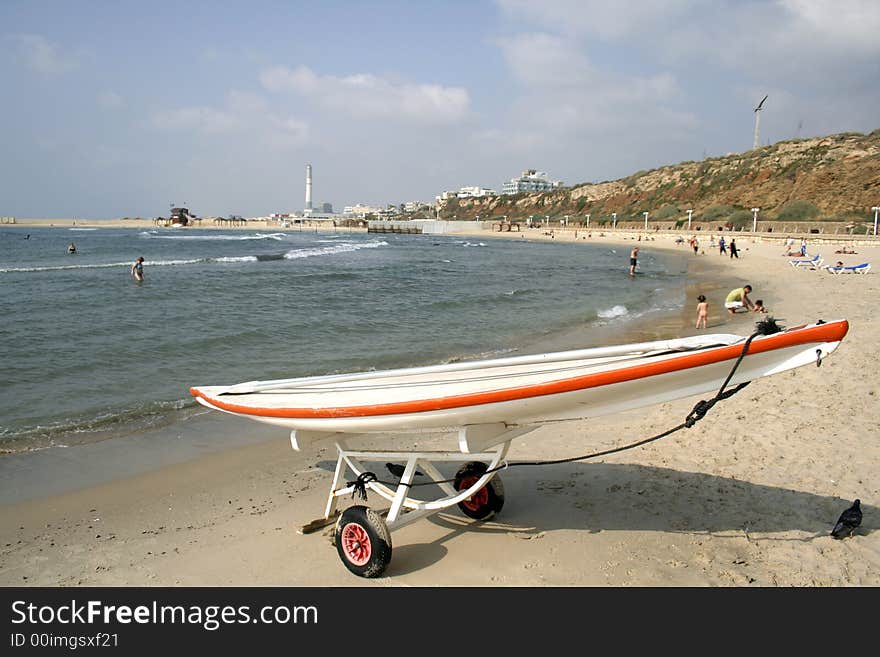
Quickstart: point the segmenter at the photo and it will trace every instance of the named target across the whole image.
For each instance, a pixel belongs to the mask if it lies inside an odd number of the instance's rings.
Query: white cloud
[[[792,31],[800,36],[813,40],[818,38],[825,43],[826,47],[835,47],[845,49],[856,48],[864,51],[876,53],[880,52],[880,40],[877,35],[880,31],[880,4],[875,0],[848,0],[844,2],[829,2],[822,0],[780,0],[780,3],[794,19]]]
[[[273,111],[271,105],[259,95],[247,92],[233,91],[228,93],[222,108],[195,106],[159,111],[152,116],[153,126],[161,130],[178,131],[186,131],[212,137],[241,135],[260,140],[265,146],[286,148],[302,144],[308,139],[309,128],[307,123],[292,116],[283,116]]]
[[[12,35],[12,40],[17,44],[19,52],[30,69],[41,74],[48,75],[62,74],[74,69],[79,65],[78,57],[71,53],[61,51],[57,45],[50,42],[43,36],[31,34]]]
[[[469,112],[470,100],[467,90],[461,87],[444,86],[436,84],[410,84],[400,83],[371,74],[359,74],[343,77],[318,75],[306,66],[299,66],[293,69],[282,67],[272,67],[261,72],[260,80],[264,88],[273,92],[290,92],[301,96],[323,107],[359,118],[372,119],[401,119],[422,123],[452,123],[464,119]]]
[[[125,105],[125,101],[118,93],[111,91],[107,91],[100,94],[97,99],[98,106],[108,110],[114,110],[123,108]]]
[[[676,22],[687,9],[705,3],[705,0],[616,0],[612,2],[605,0],[543,0],[539,3],[532,0],[495,0],[503,14],[514,19],[518,19],[529,25],[538,25],[569,36],[593,36],[610,40],[626,38],[639,33],[652,30],[663,24]]]

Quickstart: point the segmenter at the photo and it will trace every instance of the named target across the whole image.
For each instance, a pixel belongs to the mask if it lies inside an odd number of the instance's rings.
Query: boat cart
[[[458,430],[459,451],[390,451],[348,449],[345,434],[316,432],[291,431],[291,443],[294,449],[300,450],[317,440],[334,437],[338,455],[334,475],[323,518],[311,522],[300,529],[300,534],[312,533],[335,522],[334,542],[341,560],[348,570],[359,576],[369,578],[380,576],[389,564],[392,556],[391,532],[415,521],[457,505],[466,516],[476,520],[487,520],[500,510],[504,503],[503,483],[495,471],[504,461],[512,440],[538,427],[509,427],[503,424],[461,426]],[[387,513],[380,513],[365,505],[352,506],[339,513],[337,503],[340,497],[357,493],[357,485],[349,483],[349,472],[360,481],[364,491],[370,489],[391,503]],[[402,465],[403,471],[398,484],[394,487],[372,480],[363,464],[369,462],[380,461]],[[429,482],[435,482],[442,496],[433,500],[418,499],[410,494]],[[453,481],[438,470],[436,463],[460,464]],[[417,482],[418,488],[410,487]]]

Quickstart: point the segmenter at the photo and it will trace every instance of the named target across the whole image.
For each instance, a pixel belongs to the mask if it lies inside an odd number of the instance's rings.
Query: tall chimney
[[[306,185],[305,208],[308,212],[312,210],[312,168],[310,164],[306,164]]]

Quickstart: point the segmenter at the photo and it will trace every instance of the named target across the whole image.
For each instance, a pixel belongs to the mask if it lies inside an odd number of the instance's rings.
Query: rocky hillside
[[[786,141],[743,153],[667,166],[648,171],[641,171],[623,179],[598,183],[586,183],[550,192],[449,200],[441,208],[441,217],[446,218],[490,220],[506,216],[511,220],[522,220],[532,215],[549,216],[554,220],[569,214],[572,221],[583,221],[587,212],[596,225],[611,221],[611,212],[617,212],[617,223],[643,221],[643,212],[648,210],[650,221],[674,224],[687,218],[686,210],[693,209],[693,220],[720,222],[739,227],[752,222],[751,207],[761,207],[759,220],[867,222],[871,207],[880,203],[880,129],[869,134],[847,133],[818,138]]]

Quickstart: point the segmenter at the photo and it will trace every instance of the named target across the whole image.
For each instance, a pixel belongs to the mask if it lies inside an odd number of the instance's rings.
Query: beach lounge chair
[[[810,259],[798,259],[789,261],[791,265],[797,268],[802,267],[806,267],[812,269],[818,269],[822,264],[823,260],[818,253]]]
[[[863,263],[858,265],[846,266],[836,266],[828,265],[822,268],[831,273],[837,274],[850,273],[859,273],[864,274],[868,272],[871,267],[869,263]]]

